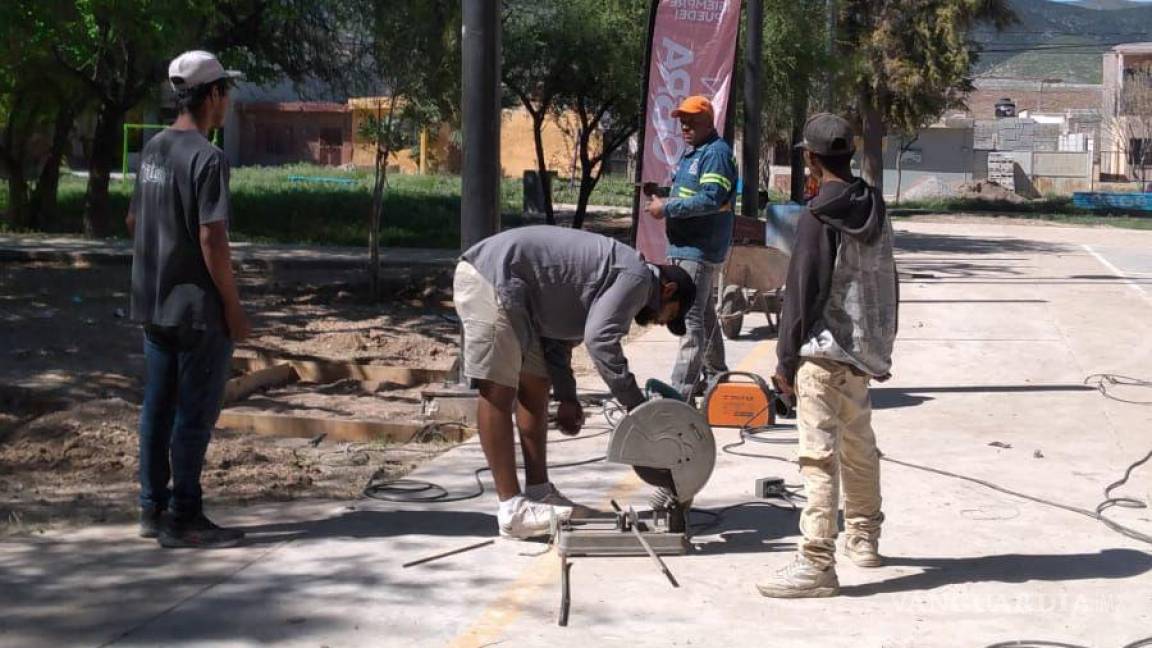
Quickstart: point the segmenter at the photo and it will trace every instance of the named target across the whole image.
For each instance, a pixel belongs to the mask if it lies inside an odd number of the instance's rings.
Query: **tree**
[[[84,211],[84,230],[86,235],[102,237],[110,233],[108,186],[119,148],[120,128],[125,113],[136,106],[166,78],[167,61],[183,40],[179,25],[194,25],[207,18],[204,9],[196,9],[189,3],[176,1],[158,2],[117,2],[113,0],[90,0],[75,3],[55,19],[52,50],[56,63],[77,79],[96,102],[96,117],[89,155],[89,178]]]
[[[571,66],[575,61],[576,43],[572,42],[572,36],[579,33],[579,23],[585,19],[573,3],[535,0],[509,0],[505,5],[502,42],[502,80],[507,89],[521,103],[532,119],[537,171],[543,189],[545,219],[548,224],[555,224],[551,180],[543,142],[543,130],[547,119],[557,117],[557,101],[568,87],[568,82],[573,78]]]
[[[308,53],[315,41],[307,37],[318,32],[328,34],[326,24],[331,4],[304,0],[221,0],[209,3],[186,0],[125,1],[121,0],[80,0],[73,3],[52,3],[54,16],[50,23],[52,50],[55,63],[74,77],[94,100],[97,114],[89,154],[89,179],[84,212],[84,231],[88,236],[105,236],[110,232],[108,189],[111,171],[116,161],[124,115],[158,90],[166,78],[169,60],[190,48],[202,48],[255,63],[244,71],[254,80],[282,65],[286,67],[295,60],[292,47],[283,47],[289,42]]]
[[[1140,191],[1148,191],[1148,171],[1152,163],[1152,66],[1146,71],[1141,70],[1125,76],[1124,83],[1116,92],[1116,114],[1106,120],[1106,128],[1116,153],[1122,156],[1128,168],[1128,176],[1140,183]]]
[[[308,66],[306,58],[300,60],[300,72],[321,70],[318,78],[350,95],[366,97],[371,112],[360,123],[359,134],[373,145],[373,189],[369,216],[370,288],[373,298],[379,297],[381,232],[388,163],[396,152],[413,144],[415,133],[428,124],[458,121],[456,93],[458,87],[460,6],[456,0],[335,0],[329,13],[332,36],[339,44],[332,53],[319,46],[314,52],[321,56],[337,55],[336,64],[321,68]]]
[[[630,0],[569,0],[572,7],[583,19],[573,26],[572,36],[582,56],[572,56],[565,90],[557,101],[558,107],[575,112],[578,123],[575,138],[581,177],[573,228],[582,229],[590,196],[604,173],[608,160],[639,129],[642,98],[641,78],[644,56],[647,4]]]
[[[976,57],[976,48],[969,38],[969,31],[979,23],[990,23],[1000,30],[1016,20],[1007,0],[842,0],[839,21],[842,29],[837,36],[837,49],[848,57],[850,89],[855,95],[856,111],[862,127],[863,147],[861,165],[863,178],[883,192],[883,141],[889,131],[912,132],[929,115],[940,115],[948,106],[960,103],[964,94],[972,89],[970,71]]]
[[[49,226],[54,219],[60,163],[65,152],[74,121],[85,102],[72,81],[57,69],[51,55],[48,26],[54,16],[51,4],[29,0],[12,0],[0,6],[0,167],[6,171],[9,190],[9,220],[15,227],[39,229]],[[39,176],[34,185],[30,182],[33,176]]]
[[[829,68],[826,43],[827,36],[824,15],[825,0],[765,0],[762,124],[764,133],[789,132],[788,141],[792,145],[802,140],[802,129],[807,119],[814,91],[818,86],[818,76]],[[803,200],[804,176],[804,162],[799,151],[790,147],[792,175],[792,200]],[[775,142],[765,136],[764,143],[770,145]]]
[[[898,137],[898,144],[896,161],[897,181],[897,186],[895,194],[895,203],[901,202],[902,186],[903,161],[905,154],[911,150],[911,146],[919,139],[919,132],[909,134],[907,133],[900,133]]]

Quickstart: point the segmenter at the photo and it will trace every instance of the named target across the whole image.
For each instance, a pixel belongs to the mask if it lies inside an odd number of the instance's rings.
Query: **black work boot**
[[[139,521],[139,536],[143,538],[157,538],[163,525],[165,509],[155,506],[144,506],[140,508]]]
[[[158,536],[158,541],[161,546],[167,548],[225,548],[237,546],[246,535],[240,530],[221,528],[210,520],[202,513],[189,517],[171,517]]]

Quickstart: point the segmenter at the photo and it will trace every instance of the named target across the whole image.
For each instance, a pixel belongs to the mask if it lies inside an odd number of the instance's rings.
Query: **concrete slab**
[[[1115,534],[1094,520],[965,481],[886,462],[883,477],[887,521],[882,546],[890,565],[872,571],[841,564],[842,597],[828,600],[778,601],[758,597],[753,584],[789,558],[796,539],[796,512],[758,505],[693,518],[702,528],[696,554],[666,559],[683,587],[673,590],[647,558],[575,560],[571,626],[556,627],[559,559],[543,545],[502,543],[407,570],[402,563],[490,537],[495,533],[492,493],[450,504],[396,504],[371,500],[342,503],[288,503],[219,512],[224,522],[247,525],[254,542],[240,549],[210,553],[159,550],[121,526],[0,543],[0,646],[567,646],[571,645],[982,646],[1023,638],[1116,648],[1152,634],[1152,561],[1148,546]],[[1146,331],[1152,305],[1136,293],[1139,263],[1152,262],[1152,234],[1113,230],[990,224],[901,223],[900,264],[907,275],[894,379],[875,388],[875,424],[884,454],[1076,506],[1094,508],[1106,486],[1149,449],[1152,408],[1109,401],[1081,384],[1087,374],[1106,371],[1148,377],[1152,346]],[[755,478],[776,475],[796,482],[793,435],[783,434],[779,444],[746,444],[733,450],[765,459],[720,453],[716,473],[696,504],[714,512],[750,499]],[[592,504],[643,500],[647,491],[626,467],[593,463],[554,471],[553,480],[572,497]],[[414,474],[461,496],[476,492],[475,470],[484,464],[477,444],[467,442]],[[665,333],[653,330],[628,348],[638,376],[667,377],[676,343]],[[603,427],[549,446],[553,463],[577,462],[604,454]],[[743,340],[728,345],[732,366],[768,374],[775,363],[772,341]],[[1117,509],[1110,516],[1152,534],[1149,509]],[[1152,498],[1152,467],[1145,466],[1120,493]],[[736,430],[718,430],[721,445],[739,442]]]

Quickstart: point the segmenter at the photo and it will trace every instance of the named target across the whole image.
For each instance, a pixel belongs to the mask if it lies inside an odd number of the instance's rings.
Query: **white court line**
[[[1083,248],[1092,255],[1095,259],[1109,270],[1126,284],[1133,289],[1146,301],[1152,304],[1152,296],[1137,283],[1128,278],[1128,273],[1124,272],[1087,244],[1082,244]]]

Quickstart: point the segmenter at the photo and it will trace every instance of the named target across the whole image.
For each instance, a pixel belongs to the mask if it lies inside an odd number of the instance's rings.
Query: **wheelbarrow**
[[[783,301],[783,292],[797,223],[804,206],[792,204],[767,205],[766,220],[742,218],[737,221],[733,247],[719,277],[720,295],[718,310],[718,318],[723,335],[728,339],[737,339],[741,333],[745,314],[762,311],[767,319],[769,335],[775,335],[778,331],[780,313]]]

